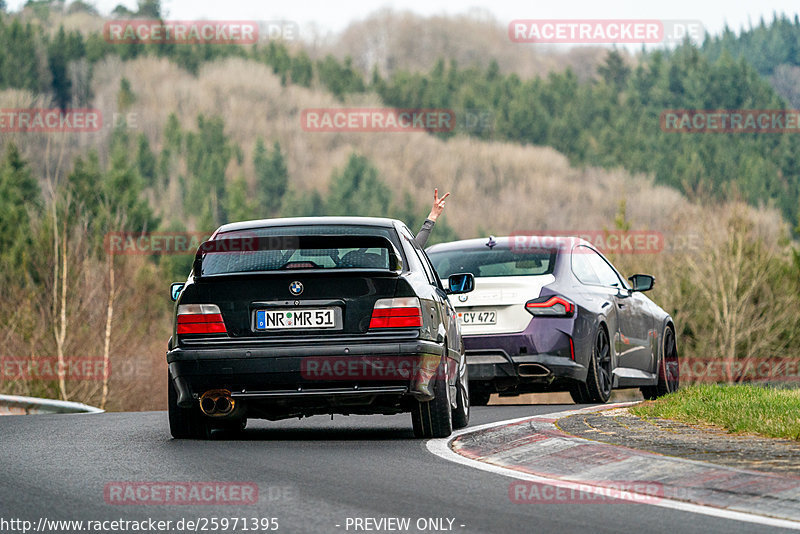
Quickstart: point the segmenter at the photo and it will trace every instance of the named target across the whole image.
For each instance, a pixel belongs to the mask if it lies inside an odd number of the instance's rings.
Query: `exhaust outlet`
[[[231,412],[233,408],[233,400],[227,397],[222,396],[217,398],[215,405],[216,413],[223,415],[225,415]]]
[[[531,364],[520,364],[518,367],[518,373],[520,377],[548,377],[551,373],[549,369],[542,365],[537,363],[533,363]]]
[[[234,410],[235,404],[235,400],[231,398],[229,390],[208,390],[200,398],[200,409],[206,416],[219,417],[228,415]]]
[[[203,397],[200,401],[200,407],[202,412],[207,415],[211,415],[215,412],[216,406],[215,400],[210,397]]]

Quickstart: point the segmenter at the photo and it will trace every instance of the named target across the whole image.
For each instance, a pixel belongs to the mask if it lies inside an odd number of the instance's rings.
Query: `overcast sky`
[[[735,29],[757,23],[760,17],[771,20],[773,12],[784,13],[792,17],[800,10],[798,0],[768,0],[756,2],[752,0],[701,1],[695,0],[664,0],[653,2],[638,0],[612,0],[600,2],[596,0],[562,0],[558,2],[530,0],[488,0],[473,2],[461,0],[287,0],[278,2],[270,0],[162,0],[162,6],[167,18],[179,19],[266,20],[282,19],[297,22],[303,33],[314,24],[323,33],[341,31],[351,21],[360,19],[382,7],[390,7],[396,10],[409,10],[422,15],[459,14],[469,11],[471,7],[488,11],[504,26],[513,19],[607,19],[626,18],[700,20],[707,31],[717,34],[726,22]],[[97,0],[93,2],[103,14],[108,14],[118,3],[134,9],[137,4],[136,0]],[[12,11],[20,8],[27,0],[5,0]]]

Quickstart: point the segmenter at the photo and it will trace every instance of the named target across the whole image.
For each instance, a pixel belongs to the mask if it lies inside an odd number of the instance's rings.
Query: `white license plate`
[[[475,311],[471,312],[459,312],[458,314],[461,325],[492,325],[496,324],[496,311]]]
[[[256,330],[295,329],[312,329],[337,328],[335,308],[293,309],[271,310],[257,310],[256,315]]]

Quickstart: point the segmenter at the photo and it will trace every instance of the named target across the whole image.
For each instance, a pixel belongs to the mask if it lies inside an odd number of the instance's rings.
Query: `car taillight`
[[[401,298],[390,298],[377,300],[374,306],[369,328],[393,328],[422,327],[421,309],[418,297],[403,297]]]
[[[213,304],[189,304],[178,306],[177,325],[177,334],[223,334],[227,332],[219,307]]]
[[[571,317],[575,311],[575,306],[571,301],[559,296],[546,296],[528,301],[525,305],[526,310],[535,316],[564,317]]]

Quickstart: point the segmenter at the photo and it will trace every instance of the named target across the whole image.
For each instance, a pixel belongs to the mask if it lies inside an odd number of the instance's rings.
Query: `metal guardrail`
[[[104,413],[102,409],[76,402],[64,401],[31,397],[8,395],[0,395],[0,415],[14,415],[37,414],[60,413]]]

